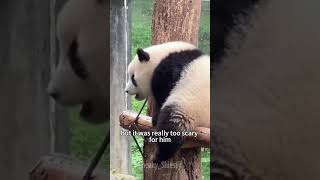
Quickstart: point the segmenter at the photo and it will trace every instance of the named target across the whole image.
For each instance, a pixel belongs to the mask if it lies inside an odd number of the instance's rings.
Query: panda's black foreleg
[[[153,116],[152,117],[152,124],[155,128],[157,125],[158,117],[159,113],[158,112],[154,112]]]
[[[157,131],[165,130],[168,134],[168,136],[166,137],[158,137],[157,148],[154,163],[160,164],[163,161],[165,161],[173,157],[183,144],[186,138],[181,136],[181,132],[190,130],[190,123],[188,119],[186,118],[185,114],[181,112],[177,106],[171,105],[172,106],[167,106],[162,109],[157,116],[157,125],[156,127]],[[180,136],[175,136],[170,132],[180,132]]]

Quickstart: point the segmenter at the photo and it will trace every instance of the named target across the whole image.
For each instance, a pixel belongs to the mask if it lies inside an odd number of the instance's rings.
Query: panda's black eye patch
[[[134,74],[132,74],[131,79],[132,82],[135,87],[137,87],[137,83],[135,79]]]
[[[68,58],[71,66],[76,75],[81,79],[87,79],[88,75],[88,73],[85,66],[82,62],[78,54],[78,44],[76,40],[73,40],[69,48],[68,53]]]

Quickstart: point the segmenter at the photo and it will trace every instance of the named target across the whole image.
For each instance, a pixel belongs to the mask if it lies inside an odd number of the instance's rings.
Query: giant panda
[[[198,126],[210,128],[210,57],[206,55],[193,45],[186,42],[177,42],[170,42],[151,46],[147,48],[137,50],[137,54],[128,66],[128,77],[130,78],[127,83],[125,90],[129,95],[135,95],[136,100],[142,100],[147,98],[153,101],[155,106],[152,122],[158,131],[162,130],[171,131],[191,131]],[[154,160],[155,163],[159,163],[172,157],[184,142],[185,137],[177,136],[169,136],[172,142],[157,142],[157,151]]]
[[[320,0],[309,0],[305,1],[293,0],[214,0],[211,19],[213,23],[212,33],[213,37],[212,50],[213,55],[212,94],[212,139],[211,178],[221,180],[287,180],[320,179],[319,169],[320,165],[320,144],[318,140],[320,136],[320,113],[319,109],[320,95],[320,64],[319,55],[320,33],[320,8]]]
[[[109,45],[107,4],[107,0],[69,0],[63,7],[58,16],[57,21],[57,36],[59,43],[59,60],[55,71],[48,85],[48,94],[62,105],[69,106],[81,105],[80,115],[82,119],[92,123],[98,123],[106,121],[109,115],[109,90],[108,86],[109,78]]]

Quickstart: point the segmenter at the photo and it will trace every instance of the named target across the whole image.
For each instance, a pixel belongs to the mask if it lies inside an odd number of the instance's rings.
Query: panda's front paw
[[[157,122],[159,113],[155,113],[154,111],[154,114],[152,118],[152,124],[155,128],[157,126]]]

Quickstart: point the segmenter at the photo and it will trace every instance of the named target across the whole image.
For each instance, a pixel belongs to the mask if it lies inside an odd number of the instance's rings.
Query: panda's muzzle
[[[106,122],[109,118],[109,101],[108,99],[104,99],[101,98],[97,99],[93,99],[83,102],[79,113],[81,118],[81,119],[92,124],[98,124]]]
[[[139,94],[136,94],[135,97],[136,100],[141,101],[145,99],[145,97],[143,97]]]
[[[135,95],[135,99],[139,100],[140,98],[139,94],[134,94],[130,93],[130,91],[129,90],[125,90],[126,93],[130,95]]]

